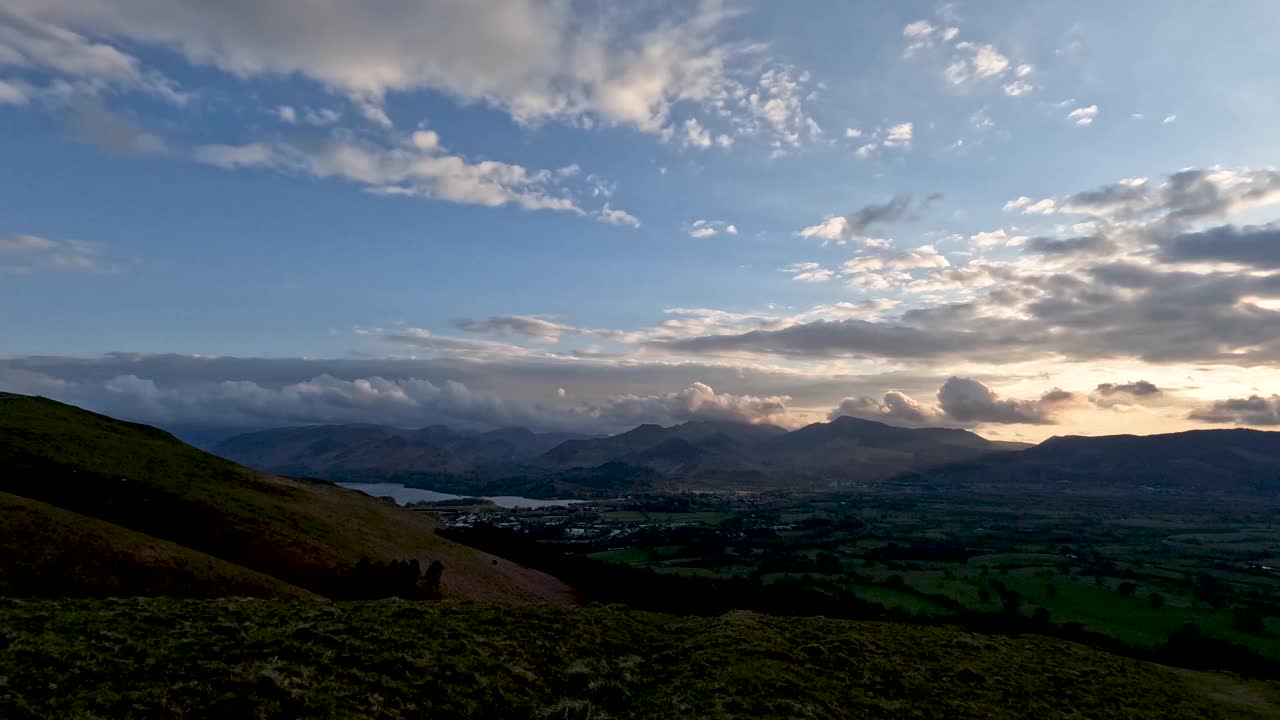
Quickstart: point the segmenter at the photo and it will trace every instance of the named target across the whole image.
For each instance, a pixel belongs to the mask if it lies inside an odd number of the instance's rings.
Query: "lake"
[[[437,492],[424,489],[406,487],[402,484],[388,483],[336,483],[342,487],[360,491],[375,497],[392,497],[399,505],[406,505],[413,502],[431,502],[469,497]],[[514,496],[494,496],[481,498],[490,501],[501,508],[536,508],[552,506],[562,506],[582,502],[578,500],[556,499],[536,499]]]

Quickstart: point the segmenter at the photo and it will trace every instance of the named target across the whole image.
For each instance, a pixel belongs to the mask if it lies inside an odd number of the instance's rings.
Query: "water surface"
[[[406,487],[402,484],[394,483],[336,483],[342,487],[357,490],[376,497],[392,497],[400,506],[415,502],[434,502],[473,496],[463,496],[416,488]],[[564,506],[582,501],[565,499],[537,499],[514,496],[481,497],[503,508],[536,508],[552,506]]]

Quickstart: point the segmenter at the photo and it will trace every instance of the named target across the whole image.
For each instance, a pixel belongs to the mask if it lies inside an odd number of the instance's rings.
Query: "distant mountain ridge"
[[[1280,493],[1280,433],[1244,429],[1208,429],[1156,435],[1056,436],[1021,452],[982,458],[975,462],[937,468],[928,475],[945,481],[992,480],[1104,486],[1121,485],[1184,493],[1227,492],[1238,494]]]
[[[599,492],[670,488],[802,488],[831,483],[870,481],[1017,448],[1007,443],[992,442],[965,430],[935,428],[907,429],[867,420],[844,417],[790,431],[776,426],[725,421],[692,421],[669,427],[649,423],[609,437],[568,437],[513,428],[475,434],[459,434],[442,425],[414,430],[362,425],[318,426],[262,431],[229,438],[214,451],[237,461],[272,472],[353,481],[397,481],[456,492]]]

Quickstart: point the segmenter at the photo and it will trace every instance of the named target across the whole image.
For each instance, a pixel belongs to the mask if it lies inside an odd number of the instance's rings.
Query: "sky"
[[[1037,441],[1053,435],[1172,432],[1196,427],[1280,426],[1280,94],[1280,4],[1267,0],[1212,3],[828,2],[513,0],[226,1],[176,0],[2,0],[0,25],[0,390],[39,394],[160,426],[256,427],[342,422],[616,432],[641,423],[717,419],[796,426],[849,414],[910,427],[963,427],[999,439]]]

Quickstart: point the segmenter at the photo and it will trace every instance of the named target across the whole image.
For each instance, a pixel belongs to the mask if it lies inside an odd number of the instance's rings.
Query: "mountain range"
[[[1280,489],[1280,433],[1241,429],[1203,430],[1148,436],[1053,437],[1037,445],[992,441],[966,430],[939,428],[903,428],[863,419],[843,417],[789,431],[775,426],[718,421],[693,421],[669,427],[647,424],[610,437],[577,437],[511,428],[482,433],[464,433],[437,426],[412,431],[372,425],[313,426],[262,431],[235,436],[214,448],[218,454],[269,472],[351,482],[393,482],[462,494],[521,494],[535,497],[607,495],[620,492],[690,489],[820,489],[909,477],[958,482],[985,480],[1043,483],[1074,483],[1188,491],[1273,492]]]
[[[260,431],[232,437],[214,448],[215,453],[270,472],[352,482],[393,481],[453,492],[537,492],[582,493],[675,488],[802,488],[874,480],[1027,447],[1021,444],[994,442],[964,430],[936,428],[908,429],[847,416],[789,431],[776,426],[720,421],[692,421],[670,427],[648,424],[606,438],[534,433],[521,427],[465,434],[439,425],[412,431],[372,425],[311,426]]]

